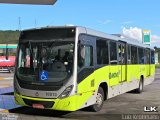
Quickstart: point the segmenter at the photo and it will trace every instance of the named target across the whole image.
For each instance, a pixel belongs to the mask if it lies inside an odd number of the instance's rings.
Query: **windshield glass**
[[[21,85],[25,84],[39,85],[56,86],[60,86],[67,82],[71,76],[73,72],[73,61],[74,55],[75,37],[75,33],[76,31],[74,27],[68,28],[63,27],[61,28],[46,28],[23,31],[22,30],[21,34],[18,47],[18,53],[16,69],[15,73],[17,78],[17,79]]]
[[[73,54],[74,48],[74,42],[68,41],[57,41],[37,42],[33,42],[29,41],[25,43],[19,45],[19,52],[17,68],[17,75],[21,80],[28,81],[55,82],[63,81],[67,79],[71,76],[73,69],[73,58],[74,52]]]

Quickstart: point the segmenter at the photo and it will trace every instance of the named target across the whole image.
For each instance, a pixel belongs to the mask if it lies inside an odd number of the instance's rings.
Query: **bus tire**
[[[143,78],[142,77],[140,78],[139,87],[134,91],[137,93],[142,93],[143,91],[144,84],[143,83]]]
[[[96,103],[94,105],[90,106],[91,111],[96,112],[100,111],[103,105],[104,101],[104,91],[102,87],[99,87],[96,99]]]

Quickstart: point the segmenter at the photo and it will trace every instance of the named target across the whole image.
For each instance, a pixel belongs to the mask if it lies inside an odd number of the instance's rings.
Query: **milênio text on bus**
[[[151,83],[154,79],[155,70],[154,57],[154,49],[151,48],[131,39],[131,40],[107,34],[83,27],[69,26],[62,27],[52,27],[27,30],[22,32],[19,40],[17,57],[16,62],[16,70],[14,78],[14,94],[16,103],[25,106],[30,106],[34,108],[59,110],[68,111],[74,111],[89,106],[94,111],[99,111],[102,107],[105,100],[135,89],[136,93],[141,93],[143,90],[143,86]]]

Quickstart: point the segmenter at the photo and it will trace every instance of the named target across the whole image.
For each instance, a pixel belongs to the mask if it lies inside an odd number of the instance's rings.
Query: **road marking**
[[[2,77],[0,77],[0,80],[4,80],[4,78]]]
[[[9,113],[9,111],[16,108],[21,107],[21,106],[16,104],[14,98],[14,96],[12,95],[0,95],[0,114],[1,112],[8,113]]]
[[[3,77],[0,77],[0,80],[13,80],[13,77],[5,77],[7,78]]]
[[[3,88],[7,88],[13,86],[10,84],[2,84],[4,85],[0,85],[0,89]]]
[[[13,79],[13,77],[8,77],[3,79],[8,79],[6,80],[10,79]]]

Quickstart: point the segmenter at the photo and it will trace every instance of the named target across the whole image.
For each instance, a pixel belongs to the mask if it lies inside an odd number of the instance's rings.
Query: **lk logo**
[[[151,106],[152,107],[147,107],[145,105],[144,109],[144,112],[158,112],[157,108],[159,107],[155,107]]]

